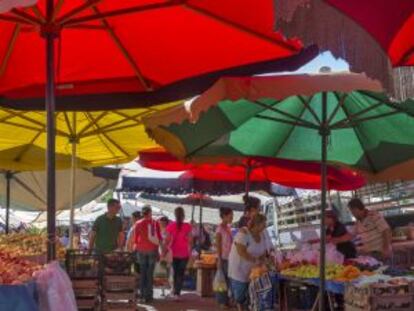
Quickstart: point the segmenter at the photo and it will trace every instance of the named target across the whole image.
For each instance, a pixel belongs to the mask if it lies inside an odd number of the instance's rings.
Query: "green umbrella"
[[[156,140],[176,156],[189,159],[193,156],[209,158],[217,155],[234,156],[261,156],[322,162],[321,231],[321,299],[325,290],[325,226],[324,219],[326,207],[326,166],[327,162],[349,165],[365,173],[367,177],[373,179],[385,176],[398,179],[401,168],[412,168],[406,176],[414,179],[414,101],[410,100],[401,104],[392,103],[386,95],[378,92],[379,88],[360,75],[350,74],[327,74],[312,76],[291,76],[244,78],[224,78],[199,98],[181,109],[177,108],[156,116],[145,121],[148,131]]]

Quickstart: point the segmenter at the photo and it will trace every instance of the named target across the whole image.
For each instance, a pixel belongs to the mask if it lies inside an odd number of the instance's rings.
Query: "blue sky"
[[[349,66],[348,65],[344,60],[340,59],[335,59],[330,52],[324,52],[317,57],[313,60],[302,67],[297,71],[295,72],[300,73],[318,73],[320,68],[324,66],[328,66],[329,67],[334,71],[345,71],[349,70]]]

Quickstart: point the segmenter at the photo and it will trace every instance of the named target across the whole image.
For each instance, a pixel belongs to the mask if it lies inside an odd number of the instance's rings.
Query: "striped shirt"
[[[382,252],[383,248],[383,235],[384,231],[391,229],[388,224],[384,218],[379,212],[375,211],[368,211],[367,216],[361,220],[357,220],[354,228],[354,232],[356,236],[355,244],[356,244],[358,252],[365,254],[376,252]]]

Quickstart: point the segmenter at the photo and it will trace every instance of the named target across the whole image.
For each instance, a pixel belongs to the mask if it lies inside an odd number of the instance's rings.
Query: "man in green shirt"
[[[110,199],[107,203],[108,212],[98,217],[95,221],[91,232],[89,244],[89,249],[95,249],[99,253],[108,253],[118,248],[121,248],[124,240],[124,234],[122,226],[122,220],[117,215],[121,207],[119,200],[114,199]]]

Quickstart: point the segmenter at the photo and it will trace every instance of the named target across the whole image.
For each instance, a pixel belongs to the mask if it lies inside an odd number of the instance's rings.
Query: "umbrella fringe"
[[[414,69],[409,67],[401,67],[393,69],[387,54],[373,37],[354,21],[350,18],[322,0],[274,0],[276,13],[276,29],[281,31],[289,37],[299,37],[305,45],[317,44],[321,51],[330,51],[337,58],[343,58],[349,63],[351,71],[358,72],[364,72],[370,77],[379,80],[392,97],[398,100],[404,100],[414,96]]]

